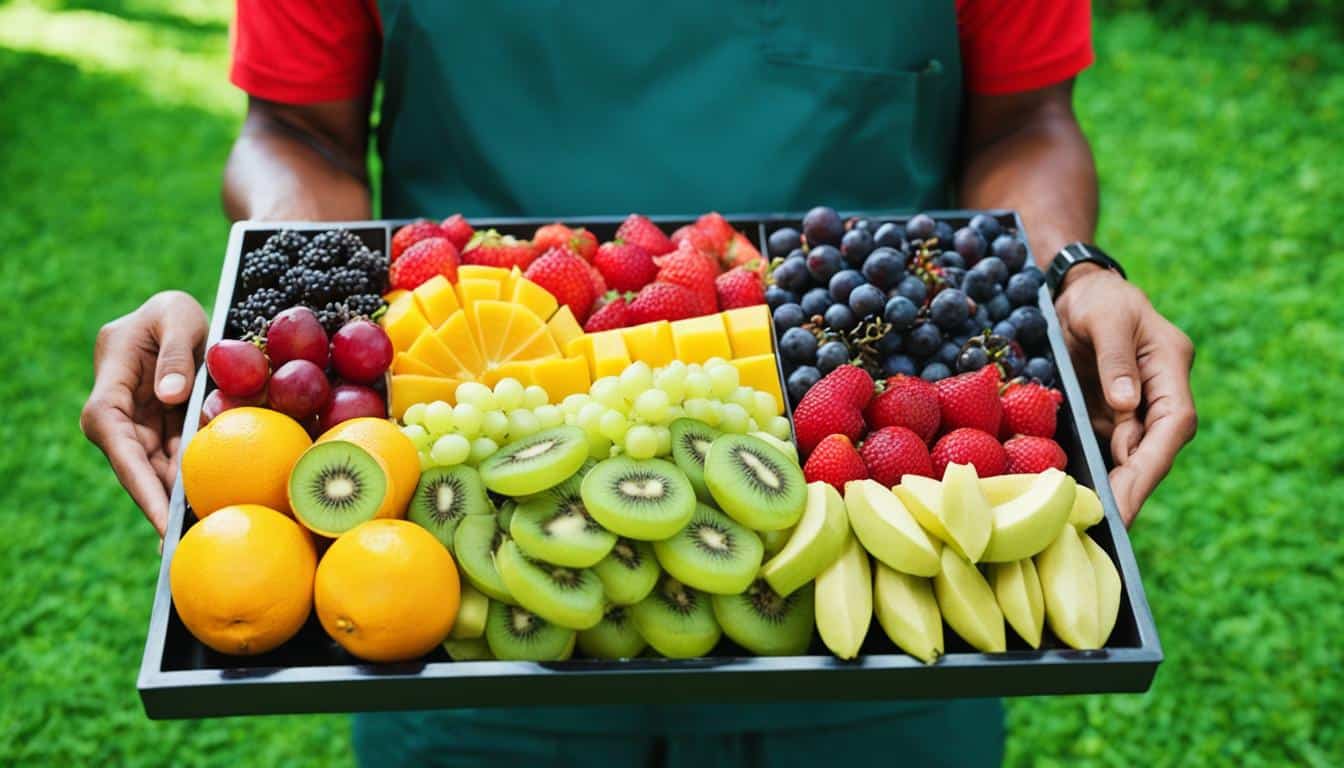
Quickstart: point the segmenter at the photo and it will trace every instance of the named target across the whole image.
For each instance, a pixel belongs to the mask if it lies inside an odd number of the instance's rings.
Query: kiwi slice
[[[449,638],[468,640],[482,637],[490,603],[489,598],[475,588],[468,582],[463,582],[461,586],[458,612],[450,632]]]
[[[572,629],[587,629],[599,623],[603,614],[603,596],[601,583],[590,570],[569,568],[546,563],[527,557],[514,541],[506,539],[495,556],[500,577],[518,603],[552,623]]]
[[[485,638],[490,652],[497,658],[503,660],[536,661],[557,661],[567,659],[574,648],[576,636],[573,630],[560,627],[521,607],[495,602],[490,605],[485,631]]]
[[[583,503],[580,488],[583,476],[597,462],[585,462],[578,472],[555,487],[522,499],[511,517],[510,534],[527,556],[553,564],[576,568],[586,568],[594,565],[610,552],[616,540],[616,536],[602,528],[589,515]]]
[[[646,542],[623,538],[618,538],[609,554],[595,565],[592,569],[602,583],[607,600],[612,603],[622,605],[631,605],[644,599],[653,589],[661,572],[652,545]]]
[[[673,535],[687,523],[694,512],[696,500],[694,490],[686,476],[675,464],[659,459],[636,460],[625,456],[617,456],[597,463],[582,481],[581,495],[588,513],[604,527],[620,536],[647,541],[656,541]]]
[[[747,435],[727,434],[716,439],[711,445],[705,464],[706,483],[718,506],[737,521],[756,531],[785,529],[795,525],[801,517],[806,501],[806,481],[797,463],[760,439]]]
[[[683,584],[670,576],[664,575],[652,593],[642,601],[629,609],[638,633],[660,654],[669,658],[691,658],[705,655],[716,645],[721,636],[721,630],[716,620],[709,596]]]
[[[485,638],[481,637],[466,639],[449,638],[443,642],[443,648],[451,659],[456,662],[477,661],[488,661],[496,658],[491,651]]]
[[[512,516],[517,505],[513,499],[505,499],[500,505],[496,513],[499,527],[503,530],[508,531],[511,525]]]
[[[809,583],[786,596],[780,596],[762,579],[756,579],[745,591],[731,595],[715,595],[712,599],[714,615],[726,634],[739,645],[756,655],[777,656],[801,655],[806,652],[810,644],[815,621],[813,584]]]
[[[738,594],[750,585],[760,568],[763,556],[763,545],[757,535],[720,511],[703,504],[697,504],[692,519],[672,537],[652,544],[659,562],[666,571],[680,581],[696,589],[714,594]]]
[[[454,549],[456,562],[470,584],[493,600],[512,603],[516,601],[501,578],[496,565],[496,554],[506,537],[505,533],[499,528],[495,517],[490,515],[471,515],[461,519],[454,535]]]
[[[290,473],[288,491],[290,505],[297,519],[314,532],[333,538],[378,515],[389,491],[389,472],[384,460],[352,442],[333,440],[315,444],[302,454]]]
[[[635,627],[628,608],[618,605],[608,607],[599,625],[578,633],[577,642],[579,650],[585,655],[593,658],[610,660],[634,658],[646,648],[647,644]]]
[[[714,503],[704,480],[704,463],[709,447],[716,438],[721,436],[721,432],[698,420],[687,418],[678,418],[669,425],[672,441],[672,459],[686,474],[700,500],[709,503]]]
[[[407,513],[407,518],[428,530],[453,553],[454,533],[461,519],[467,515],[491,513],[491,505],[477,471],[469,466],[459,465],[450,467],[434,467],[422,471]]]
[[[587,436],[580,428],[572,426],[561,426],[541,431],[507,444],[480,463],[479,470],[485,486],[490,490],[503,495],[517,497],[536,493],[558,484],[576,472],[584,462],[588,452]]]

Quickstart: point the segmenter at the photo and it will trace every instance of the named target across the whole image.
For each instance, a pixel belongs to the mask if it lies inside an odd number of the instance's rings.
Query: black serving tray
[[[173,490],[159,579],[137,685],[148,717],[159,719],[238,715],[475,707],[821,700],[886,700],[1146,691],[1164,657],[1133,553],[1108,483],[1106,464],[1089,420],[1052,304],[1043,288],[1038,302],[1049,323],[1049,340],[1066,397],[1057,438],[1069,456],[1069,471],[1079,482],[1098,491],[1106,518],[1089,532],[1118,566],[1124,587],[1119,618],[1106,648],[1089,651],[1067,649],[1046,630],[1041,650],[1032,650],[1009,632],[1010,650],[999,654],[978,653],[947,629],[945,657],[928,666],[897,650],[874,621],[860,657],[850,662],[834,658],[816,641],[807,656],[755,658],[725,640],[710,657],[688,660],[645,658],[623,661],[576,660],[550,663],[491,661],[453,662],[441,648],[415,663],[369,664],[347,654],[324,634],[315,617],[292,639],[269,654],[234,658],[211,651],[189,634],[174,610],[169,587],[169,565],[180,538],[195,520],[185,503],[180,477]],[[334,223],[238,222],[231,230],[207,342],[222,339],[241,256],[284,227],[315,232],[344,226],[370,246],[386,252],[392,231],[405,221],[359,221]],[[766,253],[765,236],[778,227],[798,224],[801,214],[771,213],[727,217]],[[472,225],[527,237],[547,219],[474,220]],[[183,437],[190,440],[209,384],[202,368],[189,401]],[[613,237],[620,218],[566,218],[566,224],[586,226],[604,241]],[[935,216],[960,226],[978,211],[932,211]],[[1006,226],[1022,230],[1020,218],[1012,211],[988,211]],[[668,232],[692,220],[686,217],[653,217]],[[902,221],[910,214],[877,213],[874,218]]]

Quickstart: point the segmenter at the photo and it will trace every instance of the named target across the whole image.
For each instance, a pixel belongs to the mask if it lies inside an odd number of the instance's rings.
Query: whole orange
[[[311,612],[317,556],[311,536],[289,517],[265,506],[249,504],[223,507],[191,527],[179,542],[170,566],[170,588],[176,610],[189,631],[204,644],[221,653],[250,656],[274,649],[298,632]]]
[[[388,500],[378,517],[403,517],[419,480],[421,468],[417,449],[408,437],[390,420],[372,417],[362,417],[349,420],[336,425],[319,436],[316,442],[343,440],[356,444],[382,460],[387,465],[389,472]]]
[[[411,522],[395,519],[376,519],[361,524],[342,535],[329,548],[318,565],[314,588],[316,612],[326,632],[348,652],[365,660],[379,662],[403,661],[417,658],[436,648],[447,637],[456,617],[460,599],[459,573],[450,554],[432,534]]]
[[[239,504],[257,504],[288,513],[288,478],[293,465],[312,442],[304,428],[291,418],[278,412],[258,407],[243,407],[223,411],[191,438],[182,456],[182,477],[186,499],[199,519],[225,506]]]

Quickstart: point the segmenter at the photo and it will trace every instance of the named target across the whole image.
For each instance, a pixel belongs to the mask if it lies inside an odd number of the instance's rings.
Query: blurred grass
[[[1172,29],[1134,15],[1097,21],[1098,64],[1079,84],[1078,107],[1096,149],[1104,182],[1101,241],[1200,347],[1195,379],[1202,431],[1144,513],[1133,537],[1168,658],[1147,695],[1020,699],[1010,704],[1010,765],[1336,765],[1344,763],[1344,735],[1334,716],[1344,707],[1344,685],[1336,674],[1344,622],[1336,590],[1343,581],[1344,417],[1339,409],[1344,369],[1344,231],[1337,224],[1344,202],[1338,127],[1344,119],[1344,45],[1322,28],[1291,32],[1196,22]],[[348,765],[348,721],[341,717],[238,718],[191,723],[147,721],[134,688],[158,565],[155,538],[76,425],[90,381],[89,355],[96,328],[161,288],[182,287],[206,300],[212,295],[227,229],[218,204],[219,172],[240,119],[242,100],[225,82],[229,2],[0,2],[0,244],[0,306],[7,335],[0,352],[7,438],[0,445],[6,535],[0,538],[0,671],[0,764]]]

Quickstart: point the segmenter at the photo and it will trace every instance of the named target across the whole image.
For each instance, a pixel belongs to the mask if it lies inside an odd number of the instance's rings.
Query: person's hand
[[[205,313],[193,297],[178,290],[156,294],[134,311],[101,327],[94,348],[94,386],[81,414],[81,427],[86,437],[103,451],[121,483],[162,537],[166,528],[169,494],[175,479],[185,404],[190,395],[207,328]]]
[[[1112,272],[1095,265],[1081,265],[1070,270],[1056,307],[1065,339],[1086,394],[1094,428],[1103,439],[1108,439],[1115,464],[1109,479],[1119,510],[1127,526],[1134,520],[1145,500],[1170,469],[1178,452],[1195,435],[1197,420],[1189,379],[1195,350],[1189,338],[1155,310],[1143,292]]]

